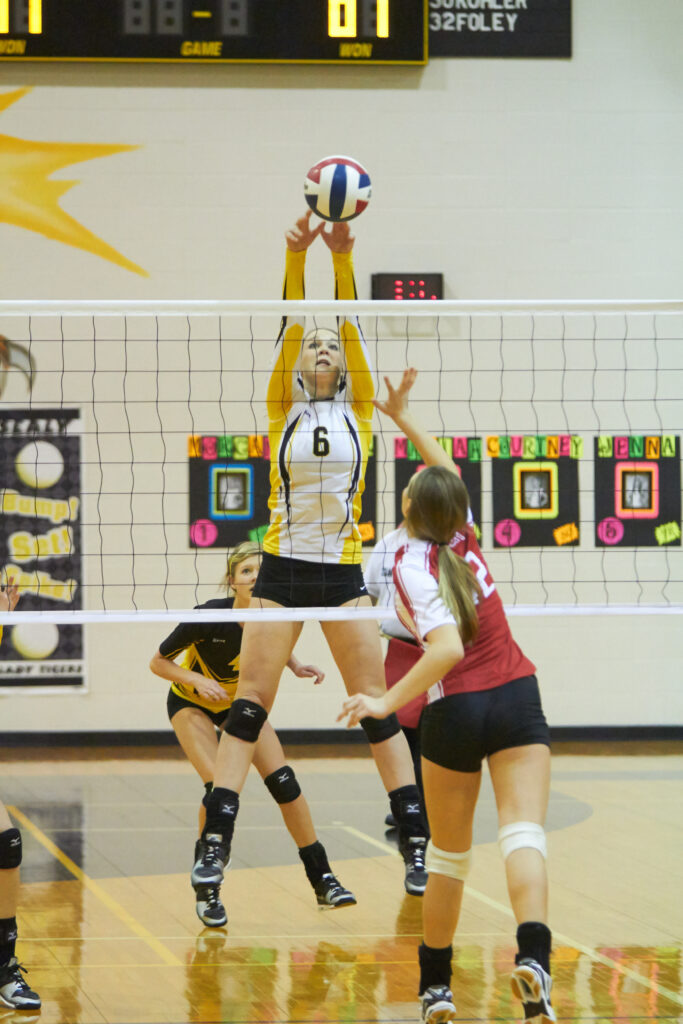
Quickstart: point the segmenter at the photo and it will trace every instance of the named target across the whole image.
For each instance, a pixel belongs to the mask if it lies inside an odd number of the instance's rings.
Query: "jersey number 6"
[[[313,454],[319,457],[323,457],[328,455],[330,451],[330,445],[327,437],[328,429],[322,426],[317,426],[313,432]]]

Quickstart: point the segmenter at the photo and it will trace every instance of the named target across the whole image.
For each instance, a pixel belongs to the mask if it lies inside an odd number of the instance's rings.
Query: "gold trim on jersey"
[[[263,550],[272,555],[326,561],[336,564],[359,564],[362,560],[362,540],[358,526],[360,519],[367,464],[371,444],[374,386],[365,343],[356,318],[340,318],[339,333],[343,340],[345,379],[339,394],[332,400],[340,422],[348,432],[354,451],[348,470],[345,487],[339,487],[339,478],[345,471],[336,467],[335,492],[341,512],[346,504],[347,514],[335,539],[328,522],[293,523],[289,516],[294,510],[290,496],[296,493],[296,473],[292,474],[292,452],[299,433],[313,433],[309,419],[322,404],[311,401],[298,374],[305,323],[301,318],[284,316],[282,322],[266,397],[271,458],[269,507],[270,523],[263,542]],[[287,250],[283,297],[297,301],[305,296],[304,277],[306,251],[294,252]],[[357,299],[351,253],[332,253],[335,282],[335,299]],[[321,504],[327,481],[321,472]],[[297,498],[305,513],[306,495]],[[294,543],[306,547],[300,551],[294,550]]]
[[[206,678],[216,681],[226,693],[226,701],[210,701],[200,696],[191,685],[174,682],[171,683],[171,689],[175,694],[205,710],[217,712],[229,709],[233,702],[236,692],[239,675],[239,654],[228,663],[228,667],[234,670],[230,676],[224,679],[217,677],[208,667],[198,653],[196,645],[192,644],[186,650],[180,665],[191,671],[197,671]]]

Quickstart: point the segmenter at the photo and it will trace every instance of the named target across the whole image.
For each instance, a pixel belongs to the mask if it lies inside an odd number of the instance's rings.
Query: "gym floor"
[[[384,825],[387,799],[366,747],[290,747],[288,752],[337,876],[358,896],[358,906],[321,912],[273,800],[253,771],[244,790],[230,868],[222,890],[229,920],[226,929],[205,929],[196,917],[189,879],[202,785],[176,748],[5,749],[2,753],[2,797],[24,837],[18,955],[44,1004],[39,1015],[0,1010],[0,1021],[51,1024],[204,1024],[211,1022],[409,1022],[418,1018],[416,949],[420,939],[420,898],[404,894],[402,862]],[[555,746],[548,832],[555,1011],[559,1022],[682,1022],[683,856],[683,744],[667,743]],[[520,1006],[512,999],[508,978],[514,955],[514,923],[507,901],[492,791],[485,777],[477,813],[473,864],[454,950],[453,990],[460,1020],[476,1022],[520,1020]]]

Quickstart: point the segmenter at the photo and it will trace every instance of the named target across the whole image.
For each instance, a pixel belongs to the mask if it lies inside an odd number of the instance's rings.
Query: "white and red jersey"
[[[535,673],[535,666],[525,656],[512,637],[502,603],[472,529],[466,527],[464,531],[455,534],[450,544],[451,549],[469,564],[481,588],[481,597],[478,601],[479,632],[474,643],[466,645],[464,658],[429,691],[429,700],[433,701],[448,694],[491,689],[516,679]],[[455,622],[453,614],[438,595],[438,546],[426,541],[411,538],[397,551],[393,573],[396,590],[396,611],[402,622],[423,647],[425,636],[438,626]]]

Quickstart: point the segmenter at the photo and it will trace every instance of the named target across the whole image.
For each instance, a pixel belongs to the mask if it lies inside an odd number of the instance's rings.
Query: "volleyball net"
[[[652,613],[680,613],[683,609],[683,558],[681,546],[681,427],[683,423],[683,302],[303,302],[0,302],[0,575],[18,582],[23,601],[11,618],[72,622],[228,617],[225,613],[189,611],[214,595],[226,569],[226,551],[246,539],[261,541],[268,521],[269,467],[265,392],[282,315],[305,315],[308,325],[335,327],[340,316],[359,316],[381,398],[385,374],[396,384],[407,365],[420,371],[409,400],[422,422],[452,456],[469,491],[475,529],[508,612],[520,614]],[[400,523],[400,494],[422,460],[382,414],[376,412],[360,527],[365,551]],[[291,609],[277,618],[384,617],[376,610]]]

